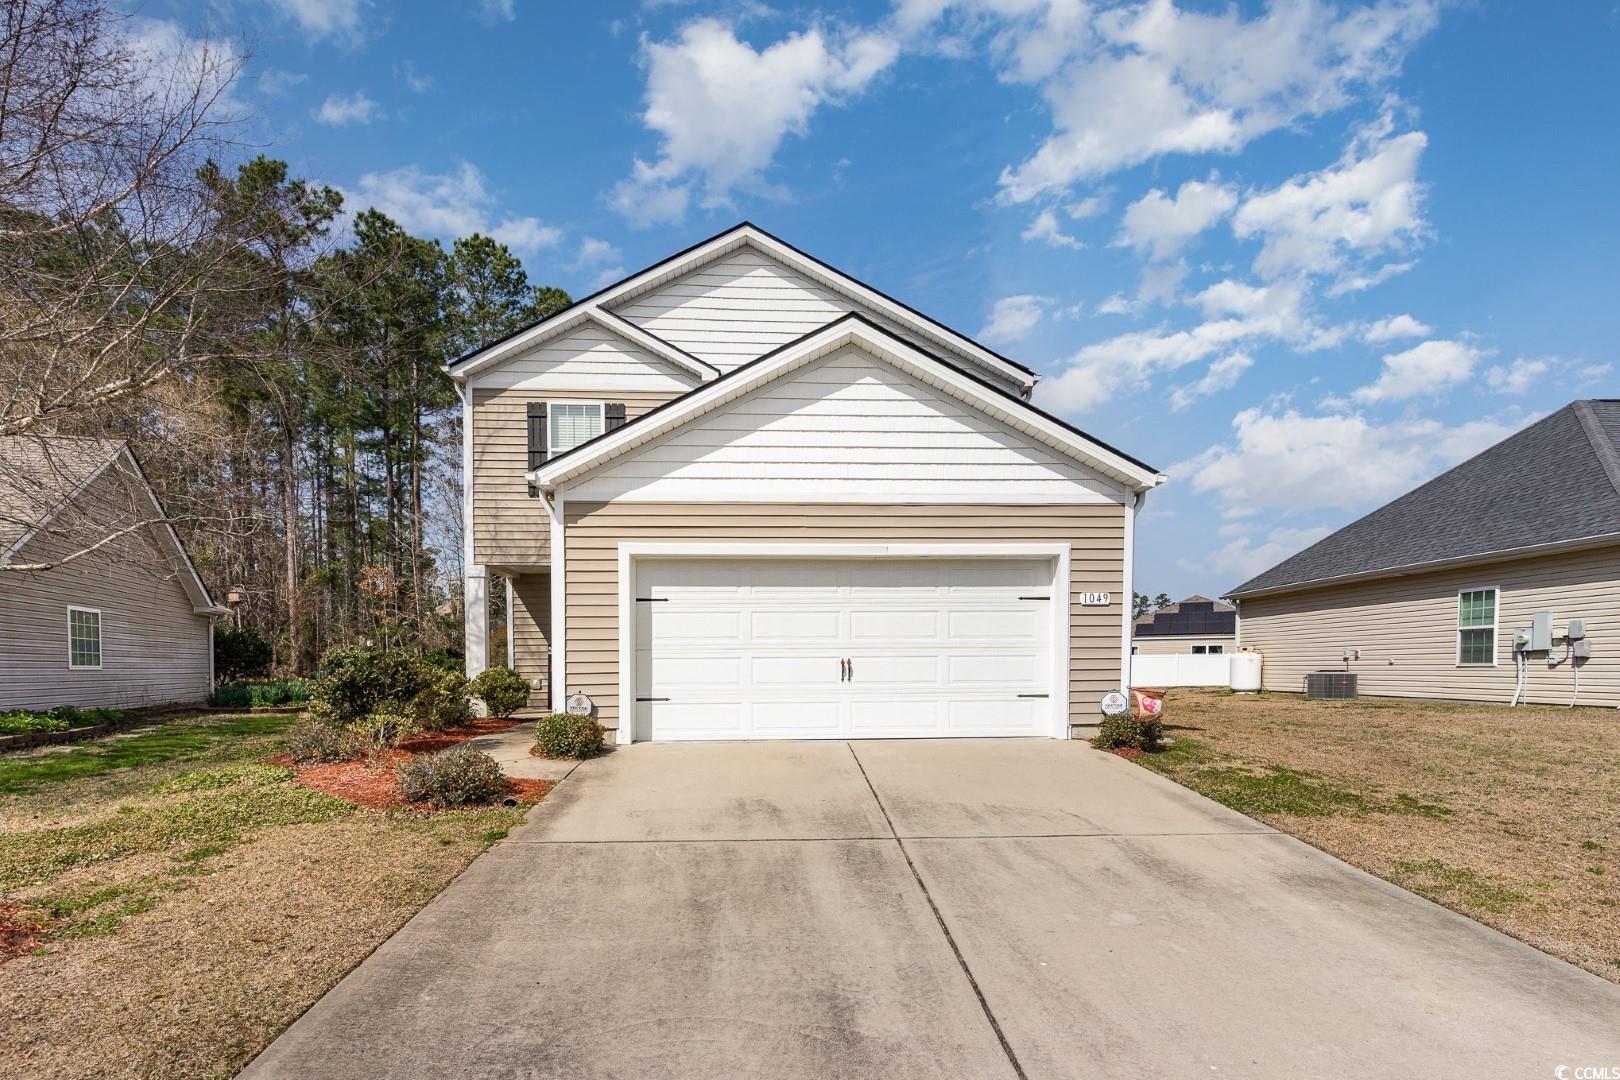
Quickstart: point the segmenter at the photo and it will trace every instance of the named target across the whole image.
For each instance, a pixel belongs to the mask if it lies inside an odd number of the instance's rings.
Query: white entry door
[[[1052,732],[1052,563],[1048,560],[953,559],[754,559],[638,560],[635,577],[635,739],[763,739],[1035,736]]]

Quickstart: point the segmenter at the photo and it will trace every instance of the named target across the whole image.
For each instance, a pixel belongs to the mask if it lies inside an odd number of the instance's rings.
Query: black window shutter
[[[606,403],[604,409],[604,431],[610,431],[623,426],[626,422],[625,407],[624,403]]]
[[[529,470],[537,469],[545,462],[547,455],[547,405],[543,402],[532,402],[527,405],[527,466]],[[536,497],[539,493],[531,483],[528,488],[529,497]]]

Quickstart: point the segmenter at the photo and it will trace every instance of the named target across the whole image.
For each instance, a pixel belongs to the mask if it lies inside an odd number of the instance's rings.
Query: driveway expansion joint
[[[851,754],[899,849],[913,878],[927,903],[961,970],[968,982],[1011,1067],[1019,1080],[1029,1080],[1001,1025],[990,1006],[979,984],[904,844],[894,826],[887,809],[871,781],[852,743],[845,742]]]

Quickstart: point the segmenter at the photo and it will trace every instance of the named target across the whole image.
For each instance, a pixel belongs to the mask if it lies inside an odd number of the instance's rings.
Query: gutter
[[[1410,564],[1249,590],[1233,591],[1221,595],[1220,599],[1234,601],[1311,590],[1333,585],[1391,577],[1401,577],[1458,567],[1602,547],[1620,542],[1620,532],[1542,544]]]

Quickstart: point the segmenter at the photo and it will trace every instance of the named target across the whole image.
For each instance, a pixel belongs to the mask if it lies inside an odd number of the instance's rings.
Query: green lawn
[[[523,811],[495,808],[439,813],[369,811],[292,783],[292,770],[262,760],[278,751],[293,714],[179,716],[93,743],[0,756],[0,911],[10,904],[45,928],[40,949],[0,966],[0,1074],[36,1077],[101,1075],[216,1076],[234,1072],[460,872],[470,860],[522,819]]]

